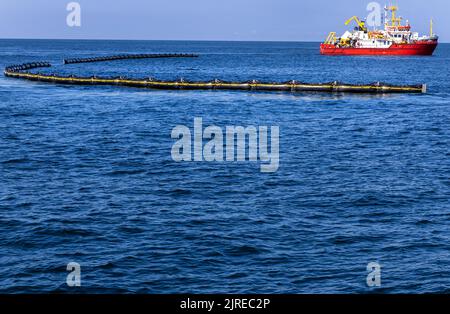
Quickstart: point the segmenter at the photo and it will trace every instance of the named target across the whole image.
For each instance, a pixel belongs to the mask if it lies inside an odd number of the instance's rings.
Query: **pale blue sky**
[[[66,6],[71,0],[0,0],[0,38],[54,38],[77,39],[137,39],[160,40],[251,40],[274,41],[322,41],[330,31],[342,32],[347,28],[343,25],[345,20],[353,15],[367,16],[366,7],[370,0],[225,0],[221,1],[213,0],[78,0],[82,9],[82,27],[69,28],[66,23]],[[395,0],[400,6],[400,14],[409,19],[415,30],[428,34],[430,17],[434,18],[435,32],[441,37],[441,41],[450,42],[450,0]],[[388,0],[380,2],[383,6]]]

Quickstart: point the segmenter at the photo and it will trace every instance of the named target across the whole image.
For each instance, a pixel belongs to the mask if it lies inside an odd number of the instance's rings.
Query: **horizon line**
[[[320,43],[324,41],[294,40],[245,40],[223,39],[125,39],[121,38],[117,39],[109,38],[36,38],[14,37],[1,37],[0,40],[69,40],[92,41],[186,41],[209,42],[288,42],[297,43],[301,42],[310,43]]]
[[[14,37],[8,37],[4,38],[0,38],[0,40],[47,40],[70,41],[173,41],[180,42],[184,41],[197,42],[262,42],[273,43],[277,42],[282,43],[321,43],[324,41],[299,40],[245,40],[223,39],[129,39],[95,38],[36,38]],[[439,44],[449,44],[450,42],[442,41],[444,42],[439,42]]]

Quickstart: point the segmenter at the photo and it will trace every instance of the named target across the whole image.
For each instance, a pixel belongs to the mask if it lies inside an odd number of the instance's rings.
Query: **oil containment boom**
[[[414,85],[394,85],[378,82],[370,84],[348,84],[335,81],[326,83],[309,83],[299,82],[294,80],[286,82],[262,82],[255,80],[243,82],[231,82],[219,80],[207,81],[188,81],[183,79],[172,81],[157,80],[150,78],[144,78],[140,79],[121,77],[104,77],[96,76],[84,77],[72,75],[65,76],[54,74],[47,74],[32,72],[29,70],[52,67],[49,62],[35,62],[9,66],[5,68],[4,73],[6,77],[49,83],[77,85],[110,85],[158,89],[175,90],[230,90],[263,91],[306,92],[328,92],[333,93],[337,92],[356,93],[426,93],[427,88],[426,84]],[[107,61],[122,59],[143,58],[186,57],[197,57],[197,55],[189,54],[159,54],[151,55],[148,54],[144,55],[131,55],[111,57],[102,57],[79,59],[66,59],[64,64]]]

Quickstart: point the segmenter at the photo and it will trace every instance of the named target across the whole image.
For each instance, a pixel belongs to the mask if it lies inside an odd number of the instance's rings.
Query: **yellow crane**
[[[353,16],[345,22],[345,25],[349,25],[353,20],[356,22],[358,26],[360,31],[362,31],[367,32],[367,28],[364,21],[361,21],[357,16]]]
[[[336,32],[330,32],[330,33],[324,43],[327,44],[335,44],[337,40],[336,36]]]

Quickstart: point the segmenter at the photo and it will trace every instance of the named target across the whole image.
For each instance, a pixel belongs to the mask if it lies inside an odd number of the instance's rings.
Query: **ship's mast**
[[[387,5],[385,5],[384,10],[385,11],[384,14],[384,22],[385,30],[387,30],[388,24],[388,9]]]
[[[430,22],[430,37],[433,37],[434,36],[433,31],[433,19],[431,19]]]
[[[398,10],[398,6],[394,5],[391,5],[387,8],[390,12],[391,10],[391,25],[389,26],[396,27],[401,26],[402,17],[397,17],[396,14]]]

